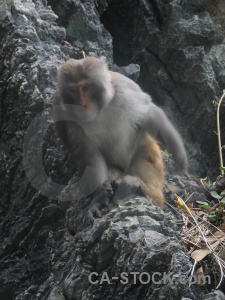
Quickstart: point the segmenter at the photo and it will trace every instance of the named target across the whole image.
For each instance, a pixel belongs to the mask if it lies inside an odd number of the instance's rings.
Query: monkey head
[[[93,121],[99,114],[104,107],[107,106],[112,99],[114,94],[114,90],[111,81],[111,76],[104,58],[87,57],[81,60],[69,59],[63,64],[61,66],[58,72],[58,90],[62,108],[72,110],[75,115],[75,117],[82,121],[87,122]]]

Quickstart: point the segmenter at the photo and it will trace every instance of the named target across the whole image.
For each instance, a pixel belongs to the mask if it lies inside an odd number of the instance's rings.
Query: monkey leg
[[[130,190],[132,193],[132,184],[134,189],[136,189],[137,193],[142,195],[143,194],[150,196],[155,204],[163,209],[164,203],[163,187],[164,183],[164,169],[162,156],[160,148],[156,141],[150,135],[143,131],[138,138],[134,152],[131,160],[126,171],[126,175],[124,178],[124,184],[128,187],[128,191]]]

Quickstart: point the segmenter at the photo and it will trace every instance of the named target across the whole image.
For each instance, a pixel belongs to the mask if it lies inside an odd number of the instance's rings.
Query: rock
[[[66,39],[70,42],[75,40],[79,40],[84,46],[83,50],[84,50],[86,55],[90,55],[91,52],[97,53],[99,57],[102,55],[107,56],[110,61],[112,61],[112,40],[111,36],[101,23],[99,19],[99,15],[95,7],[95,1],[82,1],[84,2],[76,1],[72,2],[69,0],[63,1],[63,4],[57,1],[52,0],[49,2],[52,7],[54,11],[59,17],[58,23],[66,28]]]
[[[82,58],[83,51],[97,56],[103,54],[108,57],[111,67],[121,71],[135,80],[139,73],[139,62],[143,71],[143,60],[149,61],[145,69],[152,75],[149,80],[155,84],[154,95],[158,86],[165,85],[158,95],[166,94],[171,103],[185,90],[187,94],[196,96],[198,91],[203,91],[206,98],[199,106],[209,108],[205,105],[217,88],[216,84],[219,79],[222,86],[223,74],[221,68],[223,62],[220,56],[223,52],[219,45],[214,45],[209,52],[201,45],[180,47],[176,54],[180,61],[184,59],[187,69],[185,75],[173,55],[174,49],[166,48],[166,42],[161,35],[164,18],[169,18],[164,1],[155,1],[155,7],[148,1],[142,1],[138,7],[136,2],[130,2],[130,10],[124,8],[121,0],[119,12],[130,21],[133,11],[138,24],[135,45],[134,64],[130,64],[130,56],[127,56],[122,68],[112,64],[113,50],[111,37],[101,23],[98,14],[113,9],[110,1],[48,1],[49,7],[45,1],[16,0],[0,3],[0,34],[1,38],[0,59],[0,193],[1,200],[0,209],[0,300],[61,299],[167,299],[169,294],[171,299],[206,299],[205,297],[219,297],[223,300],[223,293],[213,292],[207,296],[205,290],[178,280],[182,274],[186,280],[192,266],[185,249],[178,230],[175,216],[169,211],[165,213],[153,205],[151,199],[140,197],[132,197],[111,202],[109,208],[102,211],[102,217],[95,220],[93,224],[85,223],[83,212],[87,209],[90,198],[77,200],[73,182],[77,179],[75,166],[60,151],[51,118],[52,97],[55,89],[58,66],[69,57]],[[181,7],[177,1],[168,2],[167,10],[173,12],[171,16],[172,20],[180,20],[183,7],[189,13],[184,31],[184,20],[180,21],[186,43],[191,38],[188,32],[192,29],[193,39],[197,43],[196,35],[205,35],[203,39],[209,44],[213,42],[213,24],[204,24],[210,18],[209,14],[201,15],[198,20],[194,18],[192,9],[204,6],[204,1],[196,1]],[[167,185],[169,179],[182,190],[190,185],[190,191],[202,194],[196,179],[182,176],[172,177],[168,174],[165,181],[167,201],[172,201],[172,193]],[[178,79],[184,88],[175,93],[175,89]],[[148,278],[156,272],[157,276],[145,285]],[[169,72],[164,62],[170,56]],[[187,84],[196,84],[193,93]],[[183,75],[172,74],[173,67]],[[152,80],[159,73],[160,83]],[[124,29],[120,22],[117,25],[122,34]],[[200,74],[196,63],[196,58],[200,60]],[[139,46],[145,36],[142,53]],[[133,272],[146,272],[136,277]],[[134,28],[127,33],[130,39]],[[122,277],[115,279],[121,272],[125,272]],[[184,103],[180,103],[182,110],[186,109]],[[208,138],[205,125],[204,138]],[[90,283],[99,279],[102,283]],[[118,46],[116,39],[114,48]],[[108,280],[112,280],[112,284],[108,284]],[[128,52],[132,53],[131,45]],[[145,25],[150,31],[145,31]],[[203,25],[208,27],[199,29]],[[210,34],[206,36],[207,29]],[[172,169],[172,163],[168,162]]]

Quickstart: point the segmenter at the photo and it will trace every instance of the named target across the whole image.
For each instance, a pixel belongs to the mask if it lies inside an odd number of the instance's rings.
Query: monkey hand
[[[175,173],[181,175],[188,174],[188,163],[186,153],[184,153],[180,152],[176,154],[176,157],[174,157],[175,161]]]
[[[88,221],[94,221],[95,219],[95,217],[101,217],[101,214],[100,209],[103,207],[108,207],[109,205],[109,200],[113,193],[113,191],[110,182],[105,182],[104,184],[95,191],[93,200],[89,206],[87,213],[87,217]]]

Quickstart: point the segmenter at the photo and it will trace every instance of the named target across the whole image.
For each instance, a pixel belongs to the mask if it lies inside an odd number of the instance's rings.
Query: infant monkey
[[[80,60],[70,59],[61,65],[58,74],[58,83],[54,98],[54,118],[56,133],[78,167],[81,175],[86,173],[86,180],[80,180],[81,191],[92,195],[92,201],[88,211],[90,220],[96,216],[100,216],[100,208],[108,203],[107,190],[107,183],[117,180],[128,194],[135,190],[151,197],[155,204],[163,208],[164,204],[163,188],[164,174],[163,160],[160,148],[155,139],[159,133],[160,141],[173,156],[177,170],[181,172],[187,172],[188,161],[181,137],[161,109],[153,103],[151,97],[142,91],[138,85],[128,78],[118,73],[109,71],[104,58],[86,57]]]

